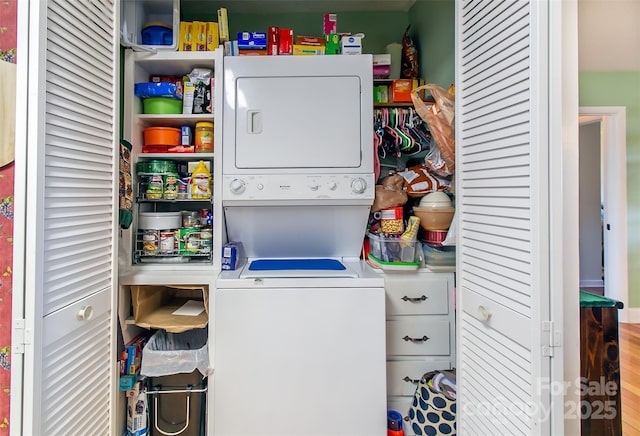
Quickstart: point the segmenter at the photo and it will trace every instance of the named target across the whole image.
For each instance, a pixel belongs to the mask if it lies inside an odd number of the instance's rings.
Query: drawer
[[[449,311],[448,296],[449,286],[453,285],[449,279],[451,274],[422,274],[393,276],[389,274],[385,276],[386,306],[386,316],[403,315],[432,315],[441,314],[446,315]]]
[[[403,317],[406,319],[396,320],[390,320],[386,322],[386,339],[387,355],[450,355],[450,331],[448,319],[442,320],[424,316],[426,317]]]
[[[425,373],[435,370],[448,370],[452,367],[450,359],[438,359],[434,360],[421,360],[387,361],[387,395],[392,396],[413,396],[417,385],[419,381]]]

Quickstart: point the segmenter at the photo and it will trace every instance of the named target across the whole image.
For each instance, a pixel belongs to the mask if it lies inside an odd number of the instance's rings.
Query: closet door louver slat
[[[118,433],[111,428],[112,369],[115,365],[112,304],[116,281],[118,182],[118,110],[119,56],[117,28],[118,0],[49,0],[31,3],[30,26],[39,26],[40,37],[29,41],[30,87],[38,87],[38,96],[30,105],[27,176],[38,183],[28,185],[29,217],[35,229],[27,234],[27,250],[33,257],[34,290],[27,290],[27,299],[33,298],[36,308],[32,309],[36,327],[33,362],[25,365],[25,405],[23,434],[41,434],[108,435]]]
[[[548,269],[546,251],[548,201],[546,168],[547,150],[547,121],[544,117],[546,62],[541,60],[546,49],[546,22],[543,17],[544,2],[521,0],[457,0],[457,56],[456,205],[459,215],[457,280],[458,298],[458,399],[459,403],[458,430],[461,435],[488,434],[531,435],[548,433],[548,422],[541,418],[548,409],[549,397],[538,391],[540,380],[549,375],[549,363],[541,358],[541,319],[548,309]]]

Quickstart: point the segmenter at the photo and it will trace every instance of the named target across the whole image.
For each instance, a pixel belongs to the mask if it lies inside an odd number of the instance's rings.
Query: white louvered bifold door
[[[29,77],[18,80],[28,101],[27,219],[25,265],[25,326],[33,332],[32,342],[25,347],[24,387],[22,435],[113,435],[110,426],[114,360],[112,305],[116,282],[118,167],[118,141],[117,132],[119,55],[117,25],[117,2],[113,0],[44,0],[30,2],[29,20]]]
[[[548,142],[547,35],[546,2],[541,0],[461,0],[457,2],[456,163],[456,203],[459,219],[457,278],[458,312],[458,429],[461,436],[549,434],[549,390],[540,384],[549,376],[549,357],[542,357],[543,340],[542,323],[549,315],[548,224]]]

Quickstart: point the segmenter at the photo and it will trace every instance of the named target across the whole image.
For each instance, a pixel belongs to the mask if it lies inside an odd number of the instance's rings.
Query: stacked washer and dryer
[[[226,240],[240,243],[240,260],[236,270],[222,272],[216,282],[214,317],[215,328],[214,425],[215,435],[373,436],[386,434],[385,317],[384,279],[359,260],[369,214],[375,192],[372,111],[372,59],[370,55],[352,56],[276,57],[226,57],[224,63],[224,85],[221,195],[224,212]]]

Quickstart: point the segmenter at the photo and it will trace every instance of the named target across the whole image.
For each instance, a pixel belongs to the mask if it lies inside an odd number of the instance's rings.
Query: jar
[[[201,122],[197,122],[195,126],[195,133],[194,138],[195,152],[209,152],[209,153],[214,151],[214,139],[213,122],[207,122],[203,121]]]
[[[196,211],[182,211],[182,227],[185,228],[195,228],[199,222],[198,219],[198,212]]]

